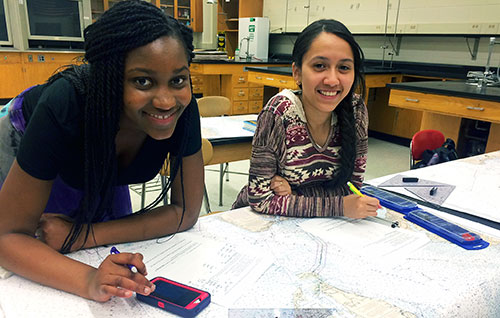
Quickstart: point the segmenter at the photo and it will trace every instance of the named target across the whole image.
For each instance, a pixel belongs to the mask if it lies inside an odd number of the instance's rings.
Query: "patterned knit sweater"
[[[322,186],[324,182],[334,179],[337,173],[341,168],[339,154],[341,139],[336,114],[332,112],[332,128],[326,144],[321,147],[312,140],[306,124],[307,120],[300,98],[293,92],[289,90],[284,90],[271,98],[259,115],[256,131],[253,139],[248,184],[242,189],[233,205],[234,208],[250,205],[257,212],[280,215],[302,217],[312,217],[343,216],[343,196],[350,194],[346,186],[333,189]],[[351,180],[358,188],[362,184],[366,167],[368,117],[366,107],[361,98],[357,95],[353,101],[356,135],[356,157],[354,171]],[[275,175],[279,175],[287,180],[292,189],[292,194],[284,196],[275,195],[270,186],[271,180]]]

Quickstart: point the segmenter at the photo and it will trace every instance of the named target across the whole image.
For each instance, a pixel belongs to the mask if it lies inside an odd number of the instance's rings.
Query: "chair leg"
[[[205,206],[207,214],[211,213],[211,210],[209,200],[207,189],[205,183],[204,186],[204,194]]]
[[[413,157],[412,154],[412,142],[410,142],[410,146],[409,147],[410,149],[409,154],[410,166],[410,170],[413,169],[414,163]]]
[[[146,189],[146,183],[144,183],[142,184],[141,199],[141,209],[143,209],[145,205]]]
[[[219,180],[220,184],[219,189],[219,206],[222,206],[223,204],[223,190],[224,172],[224,165],[222,162],[220,165],[220,176]]]

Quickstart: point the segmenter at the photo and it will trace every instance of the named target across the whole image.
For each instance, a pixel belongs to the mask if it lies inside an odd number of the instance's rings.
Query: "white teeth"
[[[335,92],[329,91],[324,91],[320,90],[319,92],[323,95],[328,96],[334,96],[338,94],[338,91],[333,91]]]
[[[149,116],[162,120],[166,119],[166,118],[170,117],[170,115],[160,116],[161,115],[152,114],[148,113]]]

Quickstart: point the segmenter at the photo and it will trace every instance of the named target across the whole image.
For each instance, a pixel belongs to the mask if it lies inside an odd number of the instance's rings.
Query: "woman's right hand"
[[[344,209],[344,216],[355,219],[365,218],[369,216],[377,217],[377,211],[380,206],[378,199],[372,197],[364,196],[359,196],[355,194],[351,194],[344,197],[344,203],[343,201]]]
[[[93,271],[89,278],[88,290],[89,298],[101,302],[107,301],[113,296],[128,298],[132,296],[134,292],[145,295],[148,295],[154,291],[156,286],[149,281],[146,277],[147,273],[142,254],[138,253],[121,253],[117,254],[109,255],[101,264],[98,269]],[[135,266],[137,273],[132,272],[127,266],[127,264]]]
[[[292,194],[291,186],[289,184],[286,179],[278,175],[275,175],[271,180],[270,188],[272,189],[276,196],[277,195],[283,196],[287,195]]]

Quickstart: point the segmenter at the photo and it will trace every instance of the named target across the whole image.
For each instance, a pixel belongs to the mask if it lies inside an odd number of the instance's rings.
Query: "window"
[[[0,45],[11,45],[12,43],[10,36],[10,31],[9,20],[8,22],[9,17],[7,7],[7,0],[0,0]]]
[[[78,39],[82,38],[81,6],[78,1],[68,0],[26,0],[26,7],[28,20],[29,32],[30,38],[40,38],[58,37]]]

